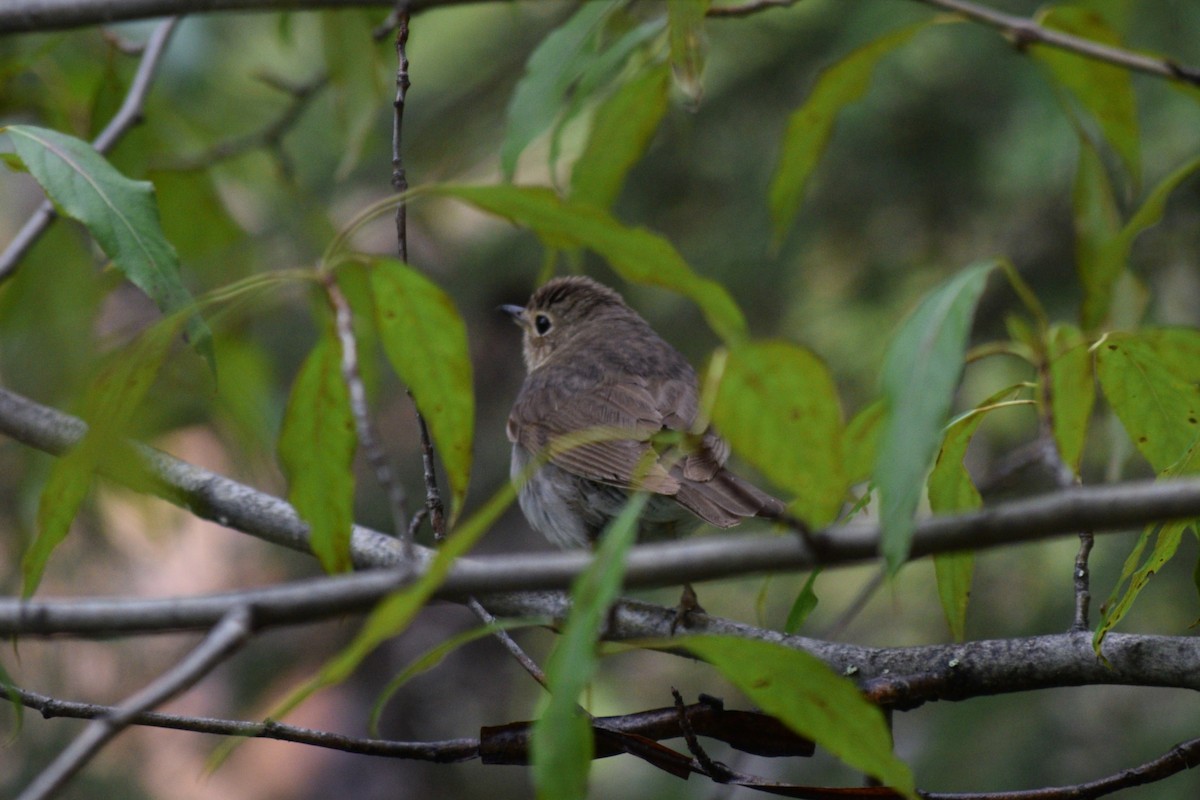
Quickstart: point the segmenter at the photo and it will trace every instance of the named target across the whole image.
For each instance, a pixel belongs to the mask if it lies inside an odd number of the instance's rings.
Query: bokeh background
[[[791,234],[773,249],[765,196],[788,114],[804,100],[819,70],[884,32],[932,13],[910,0],[806,0],[744,18],[708,21],[704,97],[695,109],[679,95],[615,206],[618,219],[664,234],[699,273],[722,282],[746,312],[754,335],[801,342],[826,360],[837,380],[847,418],[873,400],[888,335],[926,289],[970,262],[1000,254],[1011,259],[1057,320],[1078,318],[1071,203],[1079,140],[1059,96],[1037,63],[991,30],[967,23],[936,26],[883,61],[865,98],[843,114]],[[110,156],[124,173],[156,182],[166,231],[181,254],[189,287],[200,293],[252,274],[312,266],[341,226],[390,190],[392,41],[369,44],[371,58],[346,59],[386,14],[357,12],[209,15],[185,19],[173,39],[141,124]],[[897,747],[925,789],[987,791],[1081,782],[1137,764],[1200,732],[1195,700],[1167,690],[1093,687],[933,705],[896,718]],[[303,281],[231,307],[213,319],[222,381],[215,387],[194,355],[180,351],[138,417],[139,434],[174,454],[274,493],[287,491],[273,453],[290,382],[316,335],[316,302]],[[204,772],[216,739],[185,733],[135,729],[109,748],[62,796],[121,798],[525,797],[533,792],[526,768],[396,762],[261,741],[245,744],[215,773]],[[404,149],[410,184],[497,181],[507,104],[532,49],[572,12],[569,3],[494,3],[426,10],[413,19]],[[315,563],[108,484],[98,485],[73,534],[52,559],[41,596],[189,594],[268,584],[317,572]],[[507,480],[506,414],[522,378],[517,331],[494,308],[526,299],[544,265],[535,236],[444,199],[420,198],[409,208],[409,259],[453,296],[468,326],[478,401],[476,464],[468,505],[478,504]],[[157,317],[152,305],[103,264],[81,228],[59,221],[0,290],[0,384],[70,411],[96,360]],[[150,23],[0,39],[0,123],[33,123],[90,138],[118,105],[137,62],[115,45],[147,36]],[[536,716],[540,691],[493,641],[470,644],[401,692],[384,715],[383,736],[427,741],[475,735],[479,727]],[[978,559],[967,636],[993,638],[1064,631],[1072,620],[1072,540],[987,552]],[[194,637],[165,636],[121,641],[23,640],[2,661],[19,685],[70,699],[116,702],[173,662]],[[820,603],[803,632],[871,645],[899,646],[948,641],[929,564],[916,562],[871,594],[861,614],[845,619],[876,567],[830,570],[816,580]],[[299,683],[355,631],[355,618],[267,634],[170,708],[183,713],[254,719]],[[1175,192],[1162,223],[1137,240],[1132,265],[1145,290],[1144,320],[1194,326],[1200,314],[1200,180]],[[439,604],[373,657],[355,679],[306,703],[289,722],[361,735],[370,704],[387,679],[426,649],[475,623],[465,608]],[[1160,79],[1136,75],[1144,177],[1139,185],[1113,170],[1123,209],[1200,149],[1200,101]],[[711,669],[667,655],[629,653],[606,659],[590,701],[597,713],[621,713],[670,704],[669,686],[745,704]],[[19,593],[19,565],[50,458],[0,439],[0,589]],[[1105,14],[1130,46],[1200,65],[1200,4],[1111,0],[1082,4]],[[718,342],[694,306],[669,292],[626,285],[590,256],[574,266],[618,287],[642,314],[699,367]],[[1190,538],[1126,619],[1125,630],[1183,635],[1198,615]],[[780,627],[806,575],[704,584],[700,597],[714,614]],[[381,368],[370,375],[378,427],[415,505],[423,492],[412,405]],[[0,795],[13,795],[77,733],[78,723],[26,715],[23,730],[0,750]],[[596,764],[595,797],[749,797],[751,792],[675,780],[625,756]],[[980,484],[1037,429],[1031,412],[991,414],[971,452],[969,465]],[[1147,473],[1100,408],[1084,466],[1090,482]],[[744,771],[813,784],[859,780],[827,756],[787,763],[737,758],[714,745],[712,753]],[[586,113],[563,133],[560,164],[552,176],[545,137],[525,151],[517,175],[524,184],[563,179],[588,130]],[[0,176],[0,241],[7,242],[43,197],[30,176],[10,171]],[[959,402],[964,408],[1028,374],[1017,360],[998,357],[968,367]],[[982,301],[973,339],[980,344],[1001,336],[1017,301],[997,280]],[[1097,603],[1110,591],[1133,537],[1100,538],[1092,562]],[[480,544],[486,552],[546,549],[513,510]],[[361,463],[358,521],[385,530],[390,519],[369,470]],[[365,252],[393,253],[395,228],[387,217],[361,230],[354,245]],[[1200,776],[1184,774],[1131,797],[1195,798]],[[261,135],[295,102],[285,87],[313,87],[293,122],[273,138]],[[536,629],[516,636],[544,658],[554,636]],[[1031,15],[1039,6],[1013,0],[993,6]],[[640,595],[671,604],[674,589]],[[0,707],[0,725],[13,727],[12,709]]]

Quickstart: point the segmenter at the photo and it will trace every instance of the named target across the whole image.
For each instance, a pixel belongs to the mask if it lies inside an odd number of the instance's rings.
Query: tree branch
[[[91,143],[100,154],[106,154],[127,131],[141,120],[145,100],[166,48],[180,18],[174,17],[163,22],[154,30],[147,43],[137,70],[121,106],[106,126]],[[0,255],[0,283],[12,275],[23,257],[58,215],[50,201],[44,200]],[[0,18],[9,9],[0,9]],[[4,27],[0,21],[0,31]]]
[[[115,708],[95,718],[19,796],[16,800],[44,800],[50,797],[140,714],[166,702],[191,687],[246,642],[250,633],[250,613],[246,607],[233,607],[223,616],[205,639],[173,668]]]

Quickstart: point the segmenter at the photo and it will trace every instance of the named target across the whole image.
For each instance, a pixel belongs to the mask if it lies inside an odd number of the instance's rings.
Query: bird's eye
[[[535,316],[534,325],[537,334],[544,335],[551,329],[552,323],[549,317],[544,314],[539,314]]]

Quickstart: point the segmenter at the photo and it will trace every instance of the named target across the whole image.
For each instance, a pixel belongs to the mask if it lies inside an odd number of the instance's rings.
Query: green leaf
[[[963,367],[963,358],[974,310],[996,262],[984,262],[966,268],[930,293],[893,338],[886,355],[883,370],[883,394],[887,412],[874,476],[881,495],[882,551],[893,574],[908,557],[915,516],[927,472],[938,449],[943,429]]]
[[[1128,612],[1136,598],[1154,576],[1176,552],[1183,534],[1194,521],[1174,521],[1149,525],[1143,530],[1133,550],[1126,560],[1119,580],[1105,605],[1101,620],[1093,636],[1093,646],[1097,656],[1102,656],[1103,640]],[[1154,545],[1143,563],[1142,556],[1151,540]]]
[[[24,717],[24,706],[10,677],[4,667],[0,663],[0,689],[8,698],[12,706],[15,723],[7,740],[5,746],[15,742],[23,727]]]
[[[711,0],[667,0],[670,55],[671,65],[675,80],[691,106],[697,107],[703,95],[702,77],[706,52],[704,30],[705,16]]]
[[[862,98],[869,87],[873,71],[883,57],[907,42],[928,24],[923,22],[893,31],[856,50],[822,72],[804,104],[789,117],[780,157],[769,190],[769,203],[776,247],[781,242],[800,208],[808,181],[828,143],[839,115],[845,107]]]
[[[506,133],[500,149],[501,166],[507,180],[512,180],[520,154],[535,138],[550,127],[562,109],[571,86],[577,81],[595,56],[594,48],[588,45],[617,4],[609,2],[582,3],[567,22],[546,37],[530,56],[525,72],[515,89],[508,108]]]
[[[389,681],[377,697],[371,709],[368,724],[370,736],[379,737],[378,725],[383,712],[391,698],[395,696],[396,692],[414,678],[436,667],[449,655],[462,647],[479,639],[495,635],[498,631],[505,631],[534,626],[544,626],[552,624],[552,620],[509,619],[511,620],[497,620],[493,623],[464,631],[442,642],[425,652]]]
[[[22,559],[23,597],[30,597],[37,588],[52,553],[65,538],[91,483],[93,474],[102,460],[120,457],[120,443],[141,402],[155,379],[183,322],[181,315],[175,315],[160,322],[141,335],[123,351],[112,356],[88,389],[81,415],[89,426],[86,434],[73,448],[54,463],[39,501],[36,535]]]
[[[101,248],[119,269],[166,314],[192,306],[192,298],[182,282],[177,254],[162,232],[153,186],[146,182],[130,180],[116,170],[86,142],[55,131],[31,126],[15,125],[6,127],[17,153],[57,208],[66,215],[84,224]],[[211,333],[200,316],[194,312],[187,323],[187,332],[191,345],[212,364]]]
[[[1049,346],[1051,355],[1049,368],[1051,415],[1054,436],[1062,460],[1078,475],[1080,471],[1083,449],[1095,398],[1095,383],[1092,354],[1081,333],[1072,326],[1057,326],[1051,330]]]
[[[1134,443],[1156,472],[1162,472],[1180,460],[1194,444],[1200,431],[1200,388],[1175,374],[1163,364],[1151,347],[1134,335],[1113,334],[1096,346],[1096,373],[1106,398]]]
[[[377,324],[384,351],[393,367],[412,392],[417,406],[426,420],[445,469],[452,495],[451,522],[461,511],[468,487],[473,458],[474,404],[472,372],[465,325],[451,298],[419,272],[396,260],[380,259],[373,261],[371,277]]]
[[[537,187],[437,185],[428,189],[431,193],[455,197],[532,229],[545,241],[561,249],[587,247],[605,258],[617,273],[630,282],[670,289],[688,297],[701,308],[710,326],[727,342],[745,337],[746,322],[739,308],[721,285],[696,275],[667,240],[644,229],[623,226],[605,211],[586,205],[561,200],[551,191]]]
[[[873,402],[859,411],[846,426],[843,438],[843,466],[847,483],[853,485],[866,480],[870,477],[876,462],[880,435],[886,416],[886,403],[881,399]]]
[[[1200,157],[1196,157],[1178,168],[1156,185],[1138,209],[1121,230],[1119,236],[1120,246],[1127,257],[1135,239],[1141,233],[1161,221],[1167,201],[1174,190],[1184,181],[1200,169]]]
[[[668,92],[668,73],[665,66],[658,66],[637,76],[622,86],[598,109],[586,147],[574,165],[570,199],[608,209],[615,202],[627,173],[645,151],[667,108]]]
[[[1136,101],[1130,70],[1091,58],[1087,58],[1058,48],[1034,44],[1030,49],[1036,59],[1047,66],[1055,81],[1064,88],[1095,118],[1105,138],[1121,158],[1136,186],[1140,181],[1141,173]],[[1039,15],[1039,21],[1048,28],[1072,34],[1097,43],[1120,47],[1120,35],[1094,10],[1068,6],[1056,6]]]
[[[354,482],[353,463],[358,441],[348,392],[341,370],[341,349],[332,331],[326,331],[302,366],[293,385],[284,416],[279,443],[281,464],[289,484],[288,499],[309,527],[312,550],[328,573],[346,572],[351,569],[350,541],[353,522]]]
[[[815,580],[822,570],[819,566],[810,573],[789,611],[784,628],[785,633],[790,635],[796,633],[810,614],[818,606],[819,600],[814,590]]]
[[[336,172],[338,178],[345,178],[360,159],[363,148],[384,105],[383,60],[373,38],[374,20],[367,12],[342,10],[321,12],[322,46],[326,67],[334,94],[336,120],[342,131],[343,155]]]
[[[1200,383],[1200,329],[1181,327],[1167,327],[1163,328],[1145,329],[1138,332],[1138,339],[1149,348],[1161,363],[1165,367],[1177,377],[1189,383]]]
[[[1113,300],[1113,289],[1126,265],[1126,256],[1119,237],[1120,222],[1115,200],[1102,159],[1085,137],[1080,137],[1080,158],[1074,190],[1073,206],[1076,243],[1076,265],[1084,291],[1084,297],[1081,316],[1085,330],[1094,330],[1108,318]]]
[[[814,528],[831,523],[840,509],[848,487],[841,461],[843,419],[837,392],[829,369],[811,351],[783,341],[745,342],[732,346],[725,361],[712,413],[715,426],[742,458],[795,497],[791,508]]]
[[[638,494],[633,496],[621,512],[602,533],[596,555],[589,567],[573,582],[571,611],[546,668],[550,698],[543,712],[533,726],[531,741],[534,780],[538,797],[559,800],[587,797],[587,781],[594,750],[591,722],[578,710],[578,699],[595,672],[597,662],[596,643],[607,619],[609,609],[619,594],[624,574],[625,556],[637,536],[638,519],[648,500],[648,495]]]
[[[893,754],[890,734],[882,712],[863,697],[852,681],[836,674],[815,656],[765,641],[707,635],[671,639],[671,648],[687,650],[709,662],[765,712],[775,717],[797,733],[808,738],[849,765],[877,778],[885,785],[911,798],[916,797],[913,778],[907,766]]]
[[[387,596],[373,609],[352,641],[324,665],[316,676],[273,709],[269,716],[274,719],[281,718],[318,690],[340,683],[350,676],[366,657],[385,641],[403,632],[445,579],[455,561],[471,549],[515,499],[516,490],[511,481],[507,483],[478,511],[454,529],[416,582]]]

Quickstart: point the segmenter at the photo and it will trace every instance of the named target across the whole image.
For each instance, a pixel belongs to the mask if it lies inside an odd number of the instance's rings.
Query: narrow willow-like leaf
[[[704,33],[705,16],[711,0],[667,0],[671,68],[678,86],[693,107],[698,105],[703,95],[702,76],[706,52],[706,45]]]
[[[1146,230],[1161,221],[1167,201],[1176,188],[1200,169],[1200,156],[1189,161],[1175,170],[1157,184],[1130,219],[1122,228],[1119,235],[1120,246],[1123,253],[1127,256],[1136,237]]]
[[[309,527],[311,547],[324,569],[331,574],[351,570],[350,542],[353,519],[354,482],[353,463],[358,441],[347,388],[341,370],[341,350],[332,332],[327,331],[304,362],[294,382],[284,415],[278,448],[283,471],[289,481],[288,499]]]
[[[570,199],[608,209],[615,202],[627,173],[645,151],[667,108],[669,79],[666,66],[658,66],[638,75],[618,89],[597,111],[588,142],[573,168]]]
[[[1057,326],[1051,331],[1049,345],[1051,362],[1049,366],[1051,414],[1054,437],[1062,459],[1075,473],[1079,474],[1087,431],[1095,399],[1095,378],[1093,372],[1093,356],[1079,331],[1072,326]]]
[[[15,742],[23,727],[24,717],[24,706],[19,695],[16,691],[12,681],[4,667],[0,663],[0,688],[8,698],[12,707],[15,722],[5,745]]]
[[[822,72],[805,103],[789,117],[779,160],[769,190],[769,206],[776,246],[780,243],[800,208],[808,181],[827,145],[838,117],[844,108],[866,95],[874,69],[883,57],[908,41],[928,23],[920,23],[891,32],[861,47]]]
[[[837,516],[848,488],[842,463],[842,413],[834,382],[828,368],[812,353],[796,345],[782,341],[746,342],[730,347],[712,413],[714,423],[734,451],[795,498],[790,506],[800,517],[816,528],[828,524]]]
[[[1048,68],[1054,80],[1068,91],[1095,119],[1108,143],[1117,152],[1133,180],[1135,186],[1140,182],[1141,172],[1136,100],[1130,70],[1097,60],[1080,56],[1059,48],[1034,45],[1031,50],[1035,58]],[[1079,7],[1057,6],[1039,15],[1041,23],[1047,27],[1079,36],[1090,41],[1115,46],[1121,46],[1120,35],[1096,11]]]
[[[709,662],[765,712],[776,717],[795,732],[810,739],[851,766],[875,777],[885,785],[910,798],[916,798],[913,778],[907,766],[892,753],[889,729],[880,710],[863,698],[852,681],[836,674],[814,656],[769,642],[722,636],[693,636],[671,640],[670,646],[692,652]]]
[[[644,229],[625,227],[604,211],[588,205],[562,201],[551,191],[537,187],[440,185],[428,189],[432,193],[455,197],[529,228],[550,245],[563,249],[586,247],[604,257],[618,274],[632,282],[670,289],[688,297],[700,307],[713,330],[728,342],[745,337],[746,323],[741,311],[721,285],[697,275],[667,240]]]
[[[822,569],[818,567],[810,573],[787,615],[784,628],[785,632],[790,635],[797,632],[811,613],[819,604],[819,600],[815,592],[815,581]]]
[[[1153,349],[1134,335],[1111,335],[1096,347],[1096,373],[1106,398],[1135,445],[1156,471],[1160,473],[1177,463],[1195,443],[1200,432],[1200,388],[1170,371],[1159,359]]]
[[[550,698],[531,733],[534,778],[539,798],[562,800],[586,797],[588,775],[594,751],[593,733],[589,720],[580,713],[577,704],[583,690],[594,674],[597,662],[596,643],[606,621],[609,609],[618,596],[624,574],[624,558],[636,538],[638,519],[649,496],[635,495],[601,535],[599,548],[591,565],[575,581],[572,588],[572,607],[562,634],[547,663],[546,673],[549,684]]]
[[[523,76],[517,84],[508,108],[506,132],[500,150],[501,165],[507,181],[513,178],[520,153],[540,134],[547,130],[559,115],[569,90],[595,56],[594,49],[585,45],[617,5],[610,2],[591,2],[582,4],[567,22],[544,38],[530,56]]]
[[[39,584],[51,554],[65,538],[91,483],[94,472],[102,460],[120,456],[118,445],[143,398],[153,383],[183,322],[182,317],[176,315],[161,322],[144,333],[122,352],[113,355],[88,389],[81,415],[90,427],[82,440],[54,463],[40,497],[37,515],[37,532],[22,560],[23,598],[31,596]]]
[[[409,664],[406,668],[392,678],[375,699],[368,719],[368,730],[371,736],[379,737],[379,724],[382,714],[391,698],[412,679],[438,666],[447,656],[466,645],[483,638],[494,635],[498,632],[512,630],[525,627],[549,625],[553,620],[511,619],[513,620],[497,620],[493,623],[463,631],[431,648]]]
[[[890,571],[895,572],[908,557],[915,516],[926,475],[941,440],[942,432],[963,366],[963,358],[974,310],[995,262],[984,262],[965,269],[927,295],[915,312],[903,323],[888,349],[883,369],[883,393],[887,411],[875,471],[875,480],[881,495],[882,550]]]
[[[1120,222],[1114,196],[1103,162],[1086,137],[1081,136],[1079,162],[1074,191],[1073,208],[1076,244],[1076,266],[1084,292],[1081,316],[1083,329],[1092,330],[1101,325],[1109,316],[1113,300],[1113,289],[1126,266],[1126,254],[1120,242]]]
[[[1126,560],[1119,580],[1104,607],[1104,612],[1093,637],[1093,646],[1097,655],[1102,657],[1102,644],[1107,635],[1129,611],[1136,599],[1152,578],[1176,553],[1183,534],[1194,521],[1173,521],[1148,526],[1143,530],[1133,550]],[[1149,554],[1143,562],[1142,556],[1150,542],[1154,542]]]
[[[843,466],[848,484],[853,485],[866,480],[870,477],[876,461],[880,434],[886,417],[886,405],[882,399],[873,402],[858,412],[846,426],[843,438]]]
[[[378,259],[371,266],[371,281],[379,335],[390,363],[412,392],[418,408],[426,419],[450,484],[452,519],[461,511],[468,487],[473,458],[474,400],[472,372],[465,325],[450,297],[416,270],[392,259]]]
[[[3,129],[9,134],[18,155],[52,201],[63,213],[85,225],[101,248],[119,269],[166,314],[192,306],[192,297],[182,283],[177,253],[163,234],[153,188],[150,183],[130,180],[115,169],[85,141],[52,130],[16,124]],[[193,313],[187,323],[187,333],[192,346],[212,364],[211,333],[199,314]]]

